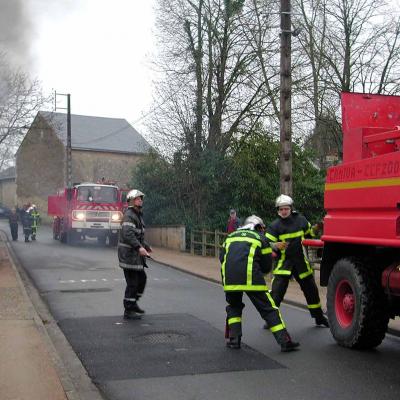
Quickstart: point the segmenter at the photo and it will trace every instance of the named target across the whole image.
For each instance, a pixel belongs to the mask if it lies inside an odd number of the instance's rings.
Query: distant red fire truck
[[[126,204],[126,196],[127,190],[121,189],[117,186],[113,184],[83,183],[74,185],[71,189],[66,188],[59,190],[57,194],[48,197],[48,215],[54,216],[53,223],[53,238],[64,243],[74,244],[89,237],[97,239],[99,243],[114,246],[118,243],[118,235],[123,214]]]

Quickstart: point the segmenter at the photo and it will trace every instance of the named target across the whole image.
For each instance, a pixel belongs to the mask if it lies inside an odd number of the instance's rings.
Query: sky
[[[151,60],[155,52],[154,27],[155,21],[153,6],[157,0],[0,0],[0,41],[12,60],[40,81],[45,93],[71,93],[71,111],[75,114],[121,118],[125,119],[141,132],[145,130],[145,120],[144,115],[148,113],[152,98],[152,73]],[[62,107],[66,105],[65,97],[58,96],[57,107]]]

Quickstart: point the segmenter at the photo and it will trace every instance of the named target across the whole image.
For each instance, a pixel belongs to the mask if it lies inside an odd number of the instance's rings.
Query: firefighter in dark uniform
[[[243,293],[247,295],[266,323],[284,352],[295,350],[300,344],[291,340],[281,316],[279,309],[275,304],[270,294],[263,275],[269,272],[272,264],[271,257],[272,250],[264,235],[265,226],[261,218],[253,215],[246,219],[243,226],[236,231],[228,235],[224,243],[220,256],[222,281],[228,306],[226,308],[227,315],[226,328],[227,348],[240,348],[242,332],[242,312],[244,305],[242,301]],[[275,247],[280,248],[284,244],[276,242]]]
[[[29,238],[31,234],[32,218],[29,212],[30,204],[26,204],[21,212],[21,222],[23,226],[23,230],[25,238],[25,242],[29,242]]]
[[[143,294],[146,284],[147,277],[144,268],[147,267],[146,263],[146,259],[151,251],[151,247],[145,242],[144,237],[145,227],[142,215],[143,198],[144,194],[138,190],[134,189],[127,193],[128,207],[125,212],[122,220],[118,246],[118,250],[119,266],[123,269],[126,282],[126,288],[123,301],[124,309],[124,319],[138,319],[145,311],[138,306],[138,301]]]
[[[314,318],[317,325],[329,326],[328,320],[323,313],[317,286],[315,282],[313,270],[303,250],[302,241],[305,237],[315,237],[315,234],[320,228],[316,225],[312,227],[305,217],[293,210],[293,201],[291,197],[286,195],[280,195],[276,200],[276,206],[279,217],[271,223],[266,232],[267,239],[271,241],[271,244],[275,242],[286,242],[287,246],[279,251],[279,257],[273,270],[272,290],[271,293],[276,305],[279,306],[284,297],[291,277],[293,276],[299,284],[304,294],[312,318]]]

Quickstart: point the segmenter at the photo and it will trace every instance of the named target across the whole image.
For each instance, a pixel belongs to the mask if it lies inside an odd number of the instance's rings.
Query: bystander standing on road
[[[144,194],[138,190],[134,189],[127,194],[128,207],[125,212],[122,220],[118,248],[119,266],[123,269],[126,282],[126,288],[123,302],[124,308],[124,319],[136,319],[141,317],[139,316],[145,312],[139,307],[138,302],[145,290],[147,278],[144,268],[147,267],[145,258],[150,256],[151,248],[144,239],[145,226],[142,215],[143,200]]]
[[[287,331],[279,310],[275,304],[270,294],[263,275],[271,270],[272,263],[271,256],[272,250],[264,234],[265,226],[261,218],[253,215],[245,220],[244,225],[236,231],[228,235],[224,243],[220,256],[222,281],[228,306],[226,308],[227,315],[226,322],[226,328],[227,348],[239,349],[241,345],[242,329],[243,292],[247,295],[262,317],[278,343],[281,347],[281,351],[286,352],[295,350],[300,344],[292,341]],[[275,248],[281,248],[284,243],[275,243]]]
[[[293,200],[290,196],[284,195],[280,195],[276,200],[276,206],[278,214],[278,218],[267,227],[266,238],[272,242],[286,242],[286,247],[281,249],[273,271],[272,289],[271,294],[277,306],[281,304],[287,290],[290,278],[293,276],[299,284],[304,294],[311,317],[314,318],[317,325],[329,326],[328,320],[323,313],[317,286],[314,277],[314,272],[303,250],[302,241],[305,237],[314,237],[316,231],[320,228],[316,225],[312,227],[305,217],[293,210]]]
[[[18,240],[18,224],[19,216],[17,212],[17,210],[14,206],[11,211],[8,217],[9,221],[9,223],[12,239],[14,241]]]
[[[235,231],[239,228],[240,224],[240,220],[237,216],[236,210],[232,209],[231,208],[226,230],[228,234],[229,234]]]

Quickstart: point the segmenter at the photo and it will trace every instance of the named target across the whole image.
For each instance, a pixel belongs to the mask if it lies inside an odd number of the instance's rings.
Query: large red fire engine
[[[125,200],[126,190],[121,190],[116,185],[110,184],[83,183],[74,185],[71,189],[65,188],[58,191],[57,195],[48,196],[48,214],[53,216],[53,238],[64,243],[74,243],[89,237],[95,237],[102,244],[106,244],[107,240],[110,245],[116,245],[118,241],[118,235],[123,214],[123,211],[126,205]]]
[[[343,163],[328,169],[325,188],[324,205],[327,213],[324,219],[324,231],[320,242],[306,241],[306,245],[323,246],[321,265],[321,286],[327,286],[327,309],[331,332],[338,343],[343,346],[353,348],[373,348],[381,343],[387,330],[389,318],[394,318],[400,314],[400,97],[351,93],[342,93]]]

